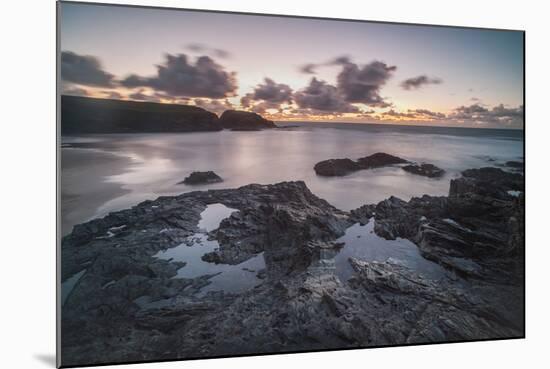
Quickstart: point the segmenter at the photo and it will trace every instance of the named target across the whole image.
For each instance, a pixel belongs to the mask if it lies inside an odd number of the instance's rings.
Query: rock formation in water
[[[313,167],[317,175],[326,176],[343,176],[359,170],[376,168],[398,164],[408,163],[408,161],[392,155],[384,153],[376,153],[366,157],[360,158],[355,161],[348,158],[342,159],[330,159],[319,162]]]
[[[343,176],[361,169],[356,161],[346,158],[344,159],[330,159],[319,162],[315,164],[314,169],[317,175],[328,176]]]
[[[432,164],[423,163],[421,164],[413,164],[402,167],[402,169],[410,173],[431,178],[438,178],[443,176],[445,172],[444,170]]]
[[[222,127],[226,129],[237,130],[244,130],[249,131],[273,128],[277,128],[273,121],[268,120],[264,118],[258,114],[250,112],[242,111],[230,110],[226,110],[220,117],[220,123]]]
[[[206,171],[204,172],[193,172],[181,182],[178,184],[184,183],[182,184],[193,185],[207,184],[218,183],[223,182],[223,179],[214,172],[212,171]]]
[[[310,192],[303,182],[286,182],[273,185],[249,185],[236,189],[193,192],[177,196],[161,197],[77,226],[62,241],[62,281],[84,271],[62,307],[62,365],[188,358],[452,341],[523,336],[524,214],[523,194],[513,197],[508,191],[523,191],[523,176],[493,168],[466,170],[462,177],[452,181],[449,197],[422,196],[406,202],[393,197],[374,205],[366,205],[348,213],[339,210]],[[197,232],[200,215],[207,204],[220,203],[237,210],[208,235],[220,243],[220,249],[204,257],[210,262],[237,264],[263,252],[266,268],[259,285],[240,294],[220,292],[199,293],[212,276],[208,275],[195,278],[173,278],[185,264],[153,257],[160,251],[179,245]],[[395,261],[375,262],[350,258],[350,263],[355,273],[348,281],[340,280],[322,255],[337,253],[341,245],[334,241],[353,223],[375,221],[374,232],[387,239],[406,238],[417,244],[423,256],[446,268],[448,275],[440,280],[426,279]]]

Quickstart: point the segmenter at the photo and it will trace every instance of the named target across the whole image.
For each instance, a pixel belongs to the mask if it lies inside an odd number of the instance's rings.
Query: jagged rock
[[[497,199],[510,199],[512,196],[507,192],[512,190],[517,191],[524,191],[524,177],[520,174],[506,172],[500,169],[491,167],[486,167],[478,169],[469,169],[461,173],[462,177],[451,180],[449,196],[459,196],[465,194],[476,194],[485,197]]]
[[[212,171],[206,171],[204,172],[193,172],[180,183],[190,185],[207,184],[223,182],[223,179],[214,172]]]
[[[311,193],[303,182],[286,182],[274,185],[251,185],[231,190],[217,190],[189,193],[178,196],[161,197],[77,226],[62,240],[62,280],[66,281],[75,274],[86,270],[65,301],[62,312],[63,365],[105,362],[135,361],[144,359],[177,358],[179,348],[172,345],[183,337],[177,330],[216,314],[234,300],[230,295],[198,297],[197,292],[208,283],[212,275],[201,276],[193,279],[173,278],[184,263],[158,259],[153,256],[162,250],[179,245],[198,230],[199,215],[208,204],[221,203],[240,211],[221,223],[220,228],[210,234],[220,242],[219,262],[232,263],[236,260],[246,260],[260,250],[265,254],[266,270],[259,275],[259,280],[271,285],[273,279],[305,272],[319,244],[340,237],[351,223],[346,214]],[[199,344],[205,337],[197,332],[196,336],[183,335]],[[189,310],[190,305],[200,303],[202,308]],[[111,347],[108,353],[103,352],[103,344]],[[105,237],[110,231],[114,236]]]
[[[242,111],[230,110],[226,110],[220,117],[220,123],[223,128],[234,130],[258,130],[266,128],[277,128],[273,121],[268,120],[264,118],[258,114],[250,112]]]
[[[237,189],[198,191],[177,196],[161,197],[77,226],[62,241],[62,281],[84,270],[62,308],[62,365],[171,359],[361,347],[402,344],[520,337],[524,335],[523,305],[524,197],[504,195],[508,190],[523,188],[523,178],[511,173],[482,170],[465,171],[451,188],[450,196],[414,198],[407,202],[393,196],[375,205],[365,205],[349,213],[338,210],[309,191],[303,182],[285,182],[273,185],[248,185]],[[195,278],[173,278],[184,264],[153,257],[160,251],[179,245],[197,232],[200,214],[208,204],[220,203],[239,210],[221,222],[219,228],[209,233],[209,237],[217,240],[221,247],[205,259],[222,263],[237,264],[263,252],[266,268],[251,276],[260,284],[237,295],[223,292],[199,293],[215,275],[205,275]],[[421,276],[394,260],[375,262],[351,258],[349,262],[355,273],[348,281],[341,281],[334,272],[334,263],[323,257],[343,247],[335,241],[355,221],[375,222],[374,231],[384,238],[404,237],[416,243],[422,255],[446,268],[448,274],[435,281]]]
[[[445,171],[442,169],[432,164],[423,163],[419,165],[415,164],[407,165],[401,168],[410,173],[427,177],[432,178],[438,178],[444,175]]]
[[[355,219],[364,219],[371,215],[375,220],[374,232],[385,239],[406,238],[417,244],[423,256],[465,277],[472,278],[509,278],[509,268],[522,269],[522,261],[516,256],[523,251],[524,227],[517,219],[523,220],[521,201],[524,195],[514,198],[507,191],[523,189],[523,176],[493,168],[464,170],[462,177],[451,181],[449,197],[434,197],[425,195],[420,198],[413,198],[408,202],[392,197],[377,204],[359,208],[351,212]],[[515,279],[518,273],[513,273]]]

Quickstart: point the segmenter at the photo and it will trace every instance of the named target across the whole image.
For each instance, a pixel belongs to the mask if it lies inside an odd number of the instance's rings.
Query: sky
[[[487,30],[364,22],[324,20],[101,5],[61,3],[60,32],[62,94],[96,97],[196,105],[219,114],[228,109],[253,111],[275,121],[311,121],[410,124],[496,128],[523,128],[523,33],[515,31]]]

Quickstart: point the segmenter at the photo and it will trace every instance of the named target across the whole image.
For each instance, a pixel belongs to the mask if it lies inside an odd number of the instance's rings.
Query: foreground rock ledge
[[[62,365],[81,365],[86,363],[123,362],[359,347],[523,336],[523,197],[509,196],[508,191],[522,191],[524,177],[484,168],[467,171],[451,184],[450,196],[416,198],[406,202],[393,197],[374,205],[365,205],[349,213],[341,211],[311,193],[303,182],[286,182],[273,185],[249,185],[236,189],[193,192],[171,197],[161,197],[77,226],[62,242],[62,280],[85,271],[67,298],[62,310]],[[219,262],[234,264],[263,252],[266,263],[266,277],[258,287],[237,295],[220,292],[199,296],[198,291],[209,282],[210,275],[189,279],[172,278],[183,264],[153,258],[158,251],[178,245],[196,232],[201,211],[215,202],[240,210],[221,222],[220,228],[209,233],[221,244],[215,256]],[[349,281],[340,281],[329,269],[315,268],[321,250],[341,248],[335,241],[352,223],[372,221],[374,215],[376,233],[387,238],[404,237],[416,242],[424,256],[448,268],[449,276],[437,281],[426,279],[393,261],[371,262],[353,258],[348,261],[356,272]]]

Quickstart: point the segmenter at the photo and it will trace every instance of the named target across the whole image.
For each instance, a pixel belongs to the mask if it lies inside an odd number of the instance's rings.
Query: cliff
[[[224,128],[239,130],[259,130],[263,128],[276,128],[275,124],[254,113],[230,110],[224,112],[220,118],[215,114],[197,106],[104,99],[62,95],[61,100],[61,131],[62,135],[75,134],[110,133],[138,133],[173,132],[219,131]]]

